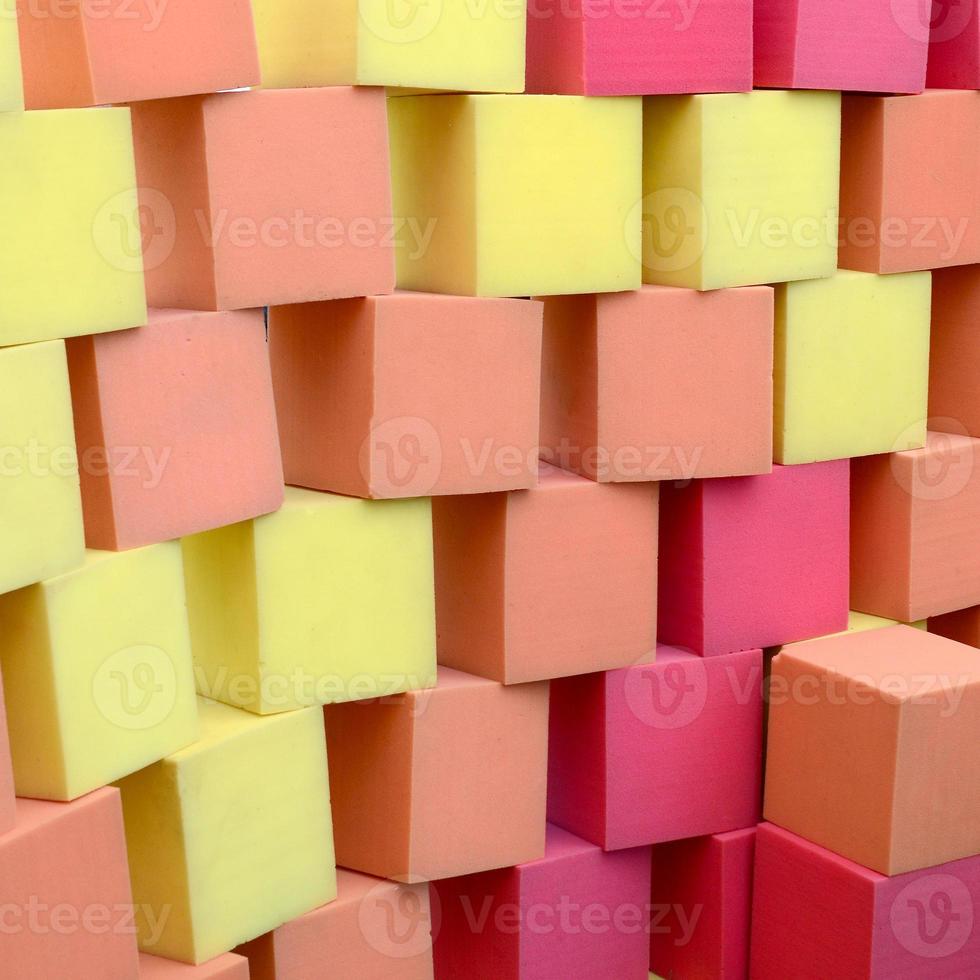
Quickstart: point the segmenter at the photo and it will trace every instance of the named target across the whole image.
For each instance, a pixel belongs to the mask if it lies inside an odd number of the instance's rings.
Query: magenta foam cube
[[[660,644],[655,660],[628,668],[552,681],[551,690],[548,797],[548,820],[607,850],[633,847],[752,827],[760,820],[762,735],[762,652],[756,649],[708,659]]]
[[[929,37],[927,84],[929,88],[967,89],[980,89],[980,0],[946,0],[938,3],[922,5],[919,26]]]
[[[749,91],[752,87],[752,0],[650,0],[639,4],[622,0],[597,4],[590,0],[540,0],[527,6],[526,92],[539,94],[638,95]]]
[[[658,639],[708,656],[757,647],[768,647],[845,630],[847,625],[849,573],[849,465],[847,459],[793,466],[775,465],[771,474],[700,481],[684,485],[661,485],[661,521],[658,614]]]
[[[888,878],[768,823],[759,826],[756,843],[750,973],[754,980],[829,980],[929,980],[943,978],[976,978],[980,961],[980,928],[974,928],[980,909],[980,855]]]
[[[748,977],[755,828],[741,830],[663,844],[653,848],[652,887],[650,934],[650,968],[661,977],[718,977],[727,980],[743,980]]]
[[[431,885],[439,918],[434,945],[435,977],[480,980],[592,980],[607,977],[622,980],[647,980],[648,956],[647,934],[650,887],[650,850],[645,847],[609,853],[557,827],[547,826],[545,857],[510,868],[440,881]]]
[[[923,17],[921,0],[754,0],[755,30],[754,42],[755,84],[758,88],[818,89],[889,93],[919,93],[925,88],[929,32],[928,19]]]

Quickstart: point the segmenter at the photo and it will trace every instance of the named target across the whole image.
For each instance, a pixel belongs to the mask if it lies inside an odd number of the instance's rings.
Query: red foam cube
[[[924,35],[928,31],[929,49],[927,84],[932,88],[965,89],[980,89],[980,11],[977,0],[948,0],[921,8],[919,25]]]

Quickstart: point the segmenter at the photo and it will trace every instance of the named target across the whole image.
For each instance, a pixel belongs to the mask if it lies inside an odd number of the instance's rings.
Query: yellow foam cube
[[[142,325],[146,322],[141,235],[129,109],[100,108],[0,114],[0,227],[4,228],[0,251],[0,346],[81,335]]]
[[[0,0],[0,112],[24,110],[24,101],[17,17],[16,0]]]
[[[273,514],[183,539],[192,642],[199,693],[265,715],[308,705],[371,698],[435,686],[436,671],[431,503],[428,498],[371,501],[287,487],[284,507]]]
[[[84,558],[84,537],[75,438],[65,348],[62,340],[0,350],[0,543],[0,594],[11,591],[80,566]]]
[[[4,679],[16,794],[60,801],[71,800],[137,770],[194,741],[199,733],[179,544],[170,542],[123,553],[89,552],[82,568],[0,597],[0,665]]]
[[[922,448],[926,441],[931,295],[931,273],[921,272],[887,275],[840,271],[831,278],[783,284],[776,289],[774,384],[774,458],[778,463],[793,464]]]
[[[772,283],[831,275],[836,268],[840,161],[840,96],[839,92],[757,91],[747,93],[649,97],[644,101],[643,272],[644,282],[707,290],[733,286]]]
[[[223,953],[337,897],[323,714],[319,707],[263,718],[201,698],[201,738],[195,744],[117,783],[121,792],[140,948],[149,953],[196,964]]]
[[[398,285],[404,289],[483,296],[519,296],[632,290],[640,286],[640,225],[642,109],[640,98],[588,98],[573,96],[448,95],[389,98],[389,111]]]
[[[497,0],[477,10],[463,0],[427,0],[421,3],[396,0],[252,0],[264,87],[281,88],[341,85],[379,85],[427,89],[490,92],[522,92],[524,88],[526,0]]]

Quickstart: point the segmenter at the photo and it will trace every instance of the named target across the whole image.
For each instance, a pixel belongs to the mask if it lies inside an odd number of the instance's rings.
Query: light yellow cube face
[[[201,737],[194,745],[120,782],[140,946],[144,951],[190,963],[201,963],[336,898],[336,885],[323,714],[318,707],[266,718],[200,699]]]
[[[830,276],[836,268],[839,208],[840,94],[832,92],[755,91],[751,93],[648,97],[644,104],[643,272],[645,282],[707,290],[733,286],[771,283]]]
[[[179,545],[166,543],[122,553],[90,552],[82,568],[0,598],[0,658],[7,694],[8,720],[17,794],[68,801],[138,770],[193,742],[199,734]]]
[[[914,449],[925,445],[926,433],[931,297],[931,273],[921,272],[880,276],[866,273],[843,271],[827,279],[784,284],[777,288],[774,381],[774,451],[776,462],[792,464]]]
[[[64,342],[59,341],[0,349],[0,569],[0,593],[6,593],[79,566],[84,558],[84,539],[75,438]]]
[[[261,714],[291,710],[301,706],[372,698],[435,686],[436,672],[431,502],[426,498],[386,501],[369,501],[287,487],[285,504],[279,512],[245,523],[187,538],[184,542],[189,607],[199,692]]]
[[[142,325],[147,321],[135,171],[129,110],[125,108],[98,108],[0,114],[0,225],[4,230],[0,253],[0,346],[88,334]]]
[[[16,8],[16,0],[0,0],[0,112],[24,110],[24,102]]]

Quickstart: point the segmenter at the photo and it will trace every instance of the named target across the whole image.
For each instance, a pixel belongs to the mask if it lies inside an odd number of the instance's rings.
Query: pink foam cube
[[[855,3],[851,0],[754,0],[754,61],[756,87],[800,89],[820,89],[891,93],[920,93],[925,86],[929,30],[922,22],[922,0],[877,0]]]
[[[846,629],[848,613],[849,462],[845,460],[790,466],[775,465],[771,474],[662,486],[658,639],[709,656],[747,648],[773,646]]]
[[[826,980],[833,977],[859,980],[921,980],[976,976],[980,953],[980,931],[974,925],[980,903],[980,855],[892,877],[885,876],[839,856],[769,823],[758,828],[756,845],[751,954],[752,980]]]
[[[646,928],[650,881],[650,849],[638,848],[609,853],[557,827],[548,825],[544,858],[505,869],[446,880],[431,886],[438,900],[440,923],[435,940],[435,977],[474,980],[590,980],[606,976],[618,980],[648,980]]]
[[[741,830],[658,845],[653,848],[650,966],[656,974],[666,977],[716,977],[728,980],[744,980],[748,977],[755,828]]]
[[[548,94],[613,95],[746,91],[752,88],[752,0],[653,0],[645,6],[627,3],[596,4],[586,0],[543,0],[528,5],[527,30],[526,92]]]
[[[263,315],[260,310],[220,313],[152,309],[147,327],[77,338],[67,344],[87,546],[94,549],[121,550],[173,539],[248,519],[277,510],[283,499],[283,479]]]
[[[965,89],[980,89],[980,8],[977,0],[947,0],[935,4],[921,6],[918,29],[929,37],[927,84],[932,88]]]
[[[6,714],[3,689],[2,676],[0,674],[0,836],[13,827],[16,817],[15,791],[8,732],[6,722]]]
[[[250,980],[248,959],[228,952],[199,965],[190,965],[148,954],[141,953],[139,957],[139,980]]]
[[[708,659],[660,645],[655,660],[625,669],[553,681],[549,749],[548,819],[608,851],[752,827],[760,819],[762,732],[762,652],[751,650]]]

